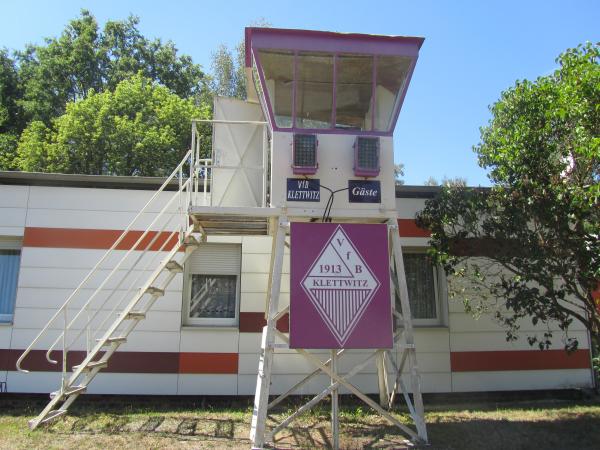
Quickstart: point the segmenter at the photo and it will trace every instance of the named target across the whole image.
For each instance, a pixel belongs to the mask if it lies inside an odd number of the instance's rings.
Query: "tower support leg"
[[[276,317],[278,312],[286,232],[289,225],[285,217],[279,217],[274,237],[271,263],[267,307],[266,325],[263,329],[261,344],[261,353],[259,363],[250,438],[252,442],[253,448],[259,449],[263,448],[265,439],[265,430],[270,387],[276,325]]]
[[[337,386],[332,389],[331,394],[331,412],[332,434],[332,446],[333,450],[339,450],[339,400],[337,384],[338,384],[335,378],[331,378],[331,386]],[[331,350],[331,369],[334,375],[338,375],[337,350],[333,349],[335,350]]]
[[[398,227],[396,219],[391,219],[388,223],[388,227],[392,244],[393,260],[395,264],[398,289],[402,311],[402,319],[403,331],[406,347],[411,390],[412,390],[415,413],[414,421],[420,439],[426,442],[428,441],[426,427],[424,417],[424,407],[422,398],[420,377],[419,375],[414,342],[414,334],[411,315],[407,283]]]

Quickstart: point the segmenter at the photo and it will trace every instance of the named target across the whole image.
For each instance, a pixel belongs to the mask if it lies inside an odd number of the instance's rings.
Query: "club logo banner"
[[[371,224],[291,223],[291,287],[290,310],[290,347],[298,348],[391,348],[393,339],[391,309],[387,225]]]

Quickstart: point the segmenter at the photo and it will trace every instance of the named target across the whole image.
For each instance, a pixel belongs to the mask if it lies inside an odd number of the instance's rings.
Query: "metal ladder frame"
[[[18,359],[16,366],[19,371],[28,373],[21,365],[36,345],[53,330],[52,326],[62,320],[62,331],[46,352],[46,359],[53,364],[59,363],[51,357],[52,350],[62,341],[62,364],[61,385],[59,390],[50,394],[51,400],[37,417],[28,422],[31,430],[43,423],[47,423],[65,414],[77,397],[86,391],[88,385],[101,369],[107,367],[109,359],[122,344],[158,299],[163,296],[167,287],[177,273],[182,273],[185,261],[205,237],[202,230],[190,223],[188,211],[189,207],[198,200],[199,173],[203,170],[204,196],[206,201],[208,172],[211,160],[199,158],[200,149],[196,134],[196,123],[192,122],[192,146],[175,169],[148,201],[109,249],[90,271]],[[113,254],[134,229],[140,218],[154,206],[156,201],[172,180],[178,180],[178,189],[155,216],[150,224],[94,291],[75,315],[69,321],[68,310],[77,296],[101,268],[102,264]],[[151,248],[157,251],[122,297],[101,322],[96,324],[101,312],[134,269],[139,269],[138,264]],[[86,356],[81,363],[71,368],[68,367],[68,352],[86,332]],[[119,271],[126,269],[126,273],[109,292],[108,297],[99,305],[92,303]],[[137,292],[134,287],[149,269],[156,267]],[[167,212],[177,201],[178,205],[175,214]],[[91,341],[99,332],[103,332],[93,347]],[[132,256],[135,260],[127,270],[126,261]],[[159,263],[155,259],[166,251],[167,255]],[[182,247],[184,251],[181,260],[176,258]],[[109,317],[114,321],[103,331]],[[76,327],[80,321],[84,322],[78,333]],[[121,306],[126,299],[130,299],[126,305]],[[189,165],[189,173],[183,169]],[[89,310],[95,305],[95,313]],[[160,227],[159,231],[153,230],[156,226]],[[162,227],[158,224],[164,220]],[[70,330],[73,334],[68,336]]]

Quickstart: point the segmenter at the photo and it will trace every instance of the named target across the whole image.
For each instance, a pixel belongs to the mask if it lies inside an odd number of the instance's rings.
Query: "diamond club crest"
[[[340,346],[343,347],[373,298],[380,285],[370,269],[342,228],[338,226],[302,281],[302,287]]]

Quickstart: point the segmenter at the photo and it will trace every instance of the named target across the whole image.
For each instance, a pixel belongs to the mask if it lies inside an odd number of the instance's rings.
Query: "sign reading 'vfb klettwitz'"
[[[314,349],[355,348],[359,349],[374,348],[392,348],[393,341],[389,273],[387,226],[375,224],[291,223],[291,281],[290,316],[290,347]]]
[[[316,202],[320,202],[320,179],[305,179],[287,178],[287,201]]]

